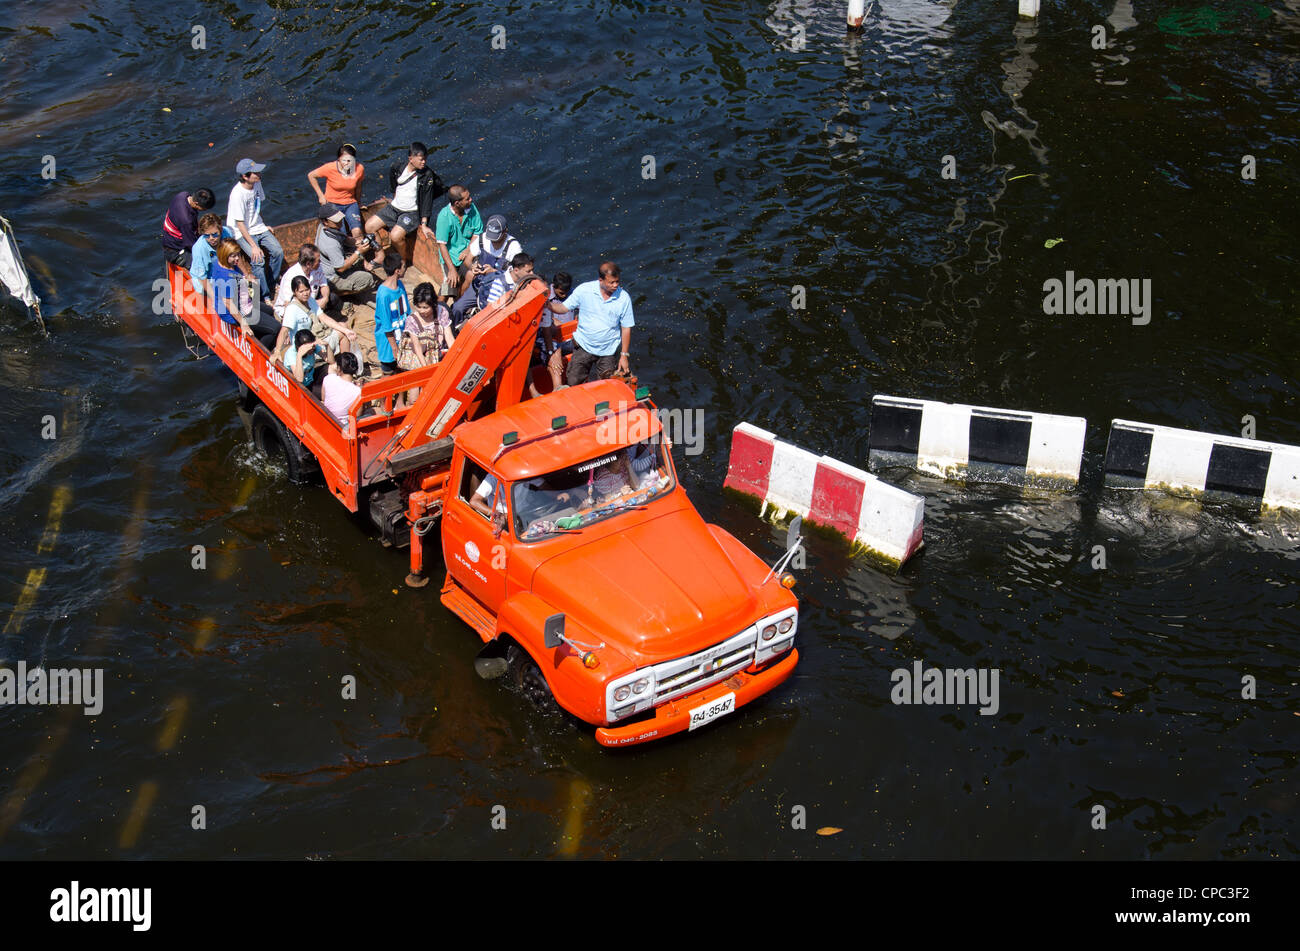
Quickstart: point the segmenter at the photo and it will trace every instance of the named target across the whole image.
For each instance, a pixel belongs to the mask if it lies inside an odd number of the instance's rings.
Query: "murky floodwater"
[[[0,16],[0,211],[15,223],[46,305],[48,340],[7,300],[0,351],[4,662],[105,668],[104,713],[0,707],[0,857],[447,856],[1296,857],[1299,519],[1102,490],[1100,462],[1111,417],[1234,434],[1253,416],[1259,438],[1300,444],[1297,223],[1300,219],[1300,4],[1047,4],[1038,25],[1017,24],[1013,2],[896,0],[873,7],[861,38],[846,38],[838,2],[373,4],[11,2]],[[343,139],[356,143],[376,195],[390,156],[418,137],[444,180],[469,183],[484,214],[504,213],[542,270],[588,275],[603,256],[619,259],[636,306],[635,367],[663,406],[705,410],[703,452],[677,463],[699,509],[767,559],[779,554],[785,533],[721,492],[732,425],[745,419],[818,451],[864,465],[869,398],[882,393],[1086,416],[1090,427],[1080,489],[1052,494],[886,473],[926,499],[926,550],[893,577],[814,536],[800,586],[802,664],[786,687],[703,733],[618,754],[472,673],[477,637],[439,604],[435,588],[405,589],[406,564],[320,490],[294,488],[252,451],[235,409],[231,374],[184,351],[177,328],[152,310],[160,218],[172,191],[205,184],[224,196],[237,158],[265,160],[271,223],[310,216],[316,205],[303,177]],[[891,704],[890,671],[916,662],[1001,670],[999,710]],[[1066,274],[1152,280],[1153,318],[1044,316],[1042,283]],[[346,674],[359,679],[358,700],[339,698]],[[793,807],[806,807],[808,831],[790,829]],[[206,546],[207,570],[191,569],[193,545]],[[206,807],[207,831],[191,830],[193,806]],[[490,827],[495,804],[507,807],[507,830]],[[1090,827],[1096,804],[1109,813],[1105,832]],[[794,285],[806,289],[806,310],[790,310]],[[1109,47],[1092,49],[1093,24],[1105,27]]]

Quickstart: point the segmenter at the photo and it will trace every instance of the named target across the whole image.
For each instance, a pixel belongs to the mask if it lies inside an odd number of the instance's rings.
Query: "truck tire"
[[[281,462],[285,466],[290,483],[302,483],[308,480],[310,455],[299,440],[287,431],[283,425],[265,405],[259,405],[253,410],[251,423],[252,435],[255,446],[271,460]]]
[[[526,698],[535,706],[541,709],[559,709],[547,681],[536,663],[528,652],[516,644],[511,644],[506,653],[510,681],[517,692]]]

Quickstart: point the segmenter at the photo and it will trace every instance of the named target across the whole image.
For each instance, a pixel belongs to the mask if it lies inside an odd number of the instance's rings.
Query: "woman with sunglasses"
[[[216,251],[216,259],[211,266],[211,281],[214,292],[214,309],[221,320],[229,324],[237,324],[245,336],[256,335],[263,346],[270,347],[280,331],[279,325],[267,308],[259,305],[257,280],[247,256],[236,240],[227,238],[221,240]]]
[[[356,160],[356,150],[353,145],[346,143],[339,147],[334,162],[321,165],[308,173],[308,180],[317,197],[320,204],[334,204],[344,215],[347,225],[359,245],[365,240],[360,209],[361,187],[365,173],[364,165]],[[326,186],[322,192],[319,182],[321,178],[325,178]]]

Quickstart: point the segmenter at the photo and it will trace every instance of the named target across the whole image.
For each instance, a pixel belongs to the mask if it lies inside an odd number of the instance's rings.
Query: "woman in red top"
[[[333,203],[342,212],[354,238],[361,244],[364,237],[360,212],[361,185],[364,178],[364,165],[356,160],[356,151],[354,146],[345,143],[339,147],[335,162],[319,166],[308,173],[309,184],[316,193],[320,204]],[[322,191],[319,182],[320,177],[326,180],[326,189]]]

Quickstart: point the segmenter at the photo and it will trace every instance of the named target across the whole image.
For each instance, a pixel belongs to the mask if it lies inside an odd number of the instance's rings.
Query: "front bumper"
[[[724,680],[696,692],[679,697],[655,708],[653,717],[618,726],[598,727],[595,732],[597,741],[608,748],[634,745],[660,739],[686,730],[690,723],[690,711],[729,693],[735,692],[737,709],[783,683],[791,674],[798,661],[798,650],[792,648],[788,655],[758,673],[740,671]]]

